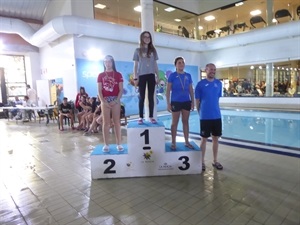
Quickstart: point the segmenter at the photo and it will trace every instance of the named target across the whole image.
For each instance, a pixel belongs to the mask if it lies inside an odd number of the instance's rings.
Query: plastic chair
[[[282,10],[277,10],[275,13],[275,18],[279,24],[279,20],[277,19],[287,17],[290,19],[288,20],[293,20],[292,16],[288,10],[286,9],[280,9]]]
[[[221,27],[220,30],[223,32],[227,32],[227,35],[229,35],[231,30],[230,26],[223,26],[225,27]]]
[[[257,27],[253,25],[259,23],[263,22],[265,26],[266,24],[266,23],[264,19],[260,16],[255,16],[250,19],[250,23],[253,28],[255,28]]]
[[[239,23],[234,25],[234,28],[233,33],[235,33],[235,31],[241,29],[242,27],[242,31],[246,31],[244,30],[248,27],[246,23],[245,22],[243,23]]]
[[[216,31],[213,30],[206,32],[207,37],[210,38],[214,38],[216,33],[214,32]]]

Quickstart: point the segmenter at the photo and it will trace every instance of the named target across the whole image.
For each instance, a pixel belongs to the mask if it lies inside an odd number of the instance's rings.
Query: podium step
[[[192,142],[189,143],[195,148],[193,149],[189,149],[191,148],[186,147],[184,142],[176,142],[176,150],[172,150],[171,147],[171,142],[166,142],[165,145],[165,152],[181,152],[188,151],[186,152],[191,151],[200,151],[200,149],[196,144],[196,143],[192,141]]]
[[[122,145],[124,149],[123,151],[118,151],[117,149],[117,145],[115,144],[110,144],[109,147],[110,151],[108,152],[103,152],[102,149],[104,145],[103,144],[101,145],[97,145],[91,154],[91,156],[96,155],[123,155],[128,154],[128,148],[127,144],[122,144]]]

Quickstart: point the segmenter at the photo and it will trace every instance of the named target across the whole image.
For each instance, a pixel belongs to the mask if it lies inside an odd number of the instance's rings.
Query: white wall
[[[40,49],[40,65],[42,73],[41,79],[49,79],[62,78],[64,87],[64,95],[70,99],[74,99],[77,92],[76,87],[77,86],[76,79],[74,52],[74,47],[73,38],[69,36],[70,37],[65,37],[58,42],[55,46],[50,46],[44,47]]]
[[[25,55],[25,67],[27,79],[27,84],[31,85],[32,88],[36,90],[36,80],[40,79],[41,75],[40,68],[40,57],[38,52],[30,52]]]
[[[226,67],[242,65],[263,64],[269,62],[274,62],[287,61],[291,60],[300,59],[300,37],[290,37],[292,38],[281,40],[277,40],[266,42],[252,44],[250,45],[235,47],[213,51],[205,52],[201,54],[201,64],[203,67],[206,63],[211,62],[216,63],[218,67]]]
[[[251,108],[266,108],[266,107],[280,110],[284,109],[285,110],[300,110],[300,98],[281,98],[269,97],[271,98],[265,97],[233,97],[231,98],[227,97],[223,97],[220,99],[220,103],[221,107],[231,107],[242,108],[246,107]]]
[[[93,19],[94,17],[93,4],[93,0],[52,0],[50,1],[46,11],[43,22],[45,24],[50,21],[54,18],[60,16],[67,15],[80,16]]]
[[[54,18],[59,16],[66,15],[72,15],[72,13],[71,0],[53,0],[49,1],[49,4],[45,13],[44,20],[43,18],[43,23],[45,24]]]
[[[74,38],[75,52],[75,58],[86,58],[85,54],[88,50],[93,48],[101,50],[103,56],[108,54],[114,56],[115,60],[124,61],[132,61],[133,57],[134,50],[139,46],[138,42],[139,36],[136,43],[131,43],[118,41],[114,41],[98,38],[81,37],[81,38]],[[175,57],[180,56],[184,57],[187,65],[198,65],[200,59],[200,55],[196,52],[180,50],[165,48],[158,46],[157,50],[159,57],[158,63],[165,64],[173,64]]]
[[[72,3],[72,15],[75,16],[81,16],[87,18],[94,19],[94,7],[93,0],[72,0],[71,5]]]

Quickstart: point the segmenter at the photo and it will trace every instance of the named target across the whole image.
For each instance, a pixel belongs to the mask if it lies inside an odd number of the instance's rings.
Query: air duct
[[[65,35],[70,35],[85,36],[133,43],[137,43],[140,33],[140,29],[132,27],[109,23],[104,21],[96,20],[75,16],[62,16],[53,19],[36,32],[26,23],[20,20],[16,19],[0,17],[0,32],[5,33],[14,33],[18,34],[31,44],[38,47],[42,47],[52,42]],[[290,22],[267,27],[263,29],[255,29],[247,32],[226,36],[221,38],[206,40],[183,39],[182,37],[161,33],[155,33],[155,44],[160,47],[184,50],[189,51],[196,51],[200,52],[247,45],[255,43],[264,42],[280,39],[288,39],[293,37],[300,36],[300,21],[292,21]]]

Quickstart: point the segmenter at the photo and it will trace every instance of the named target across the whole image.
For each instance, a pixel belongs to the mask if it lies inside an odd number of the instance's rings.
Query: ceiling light
[[[99,3],[94,6],[96,8],[102,9],[106,8],[106,5],[104,5]]]
[[[249,13],[253,16],[260,15],[261,13],[261,11],[259,10],[254,10]]]
[[[168,8],[163,9],[168,12],[171,12],[175,10],[176,9],[172,7],[168,7]]]
[[[181,22],[181,19],[174,19],[174,21],[179,22]]]
[[[237,7],[243,5],[244,3],[243,2],[239,2],[234,5],[237,6]]]
[[[141,12],[142,10],[141,6],[139,5],[135,7],[134,10],[138,12]]]
[[[201,30],[204,28],[201,26],[199,26],[198,29]]]
[[[215,17],[211,15],[210,16],[206,16],[204,19],[207,21],[210,21],[215,19]]]

